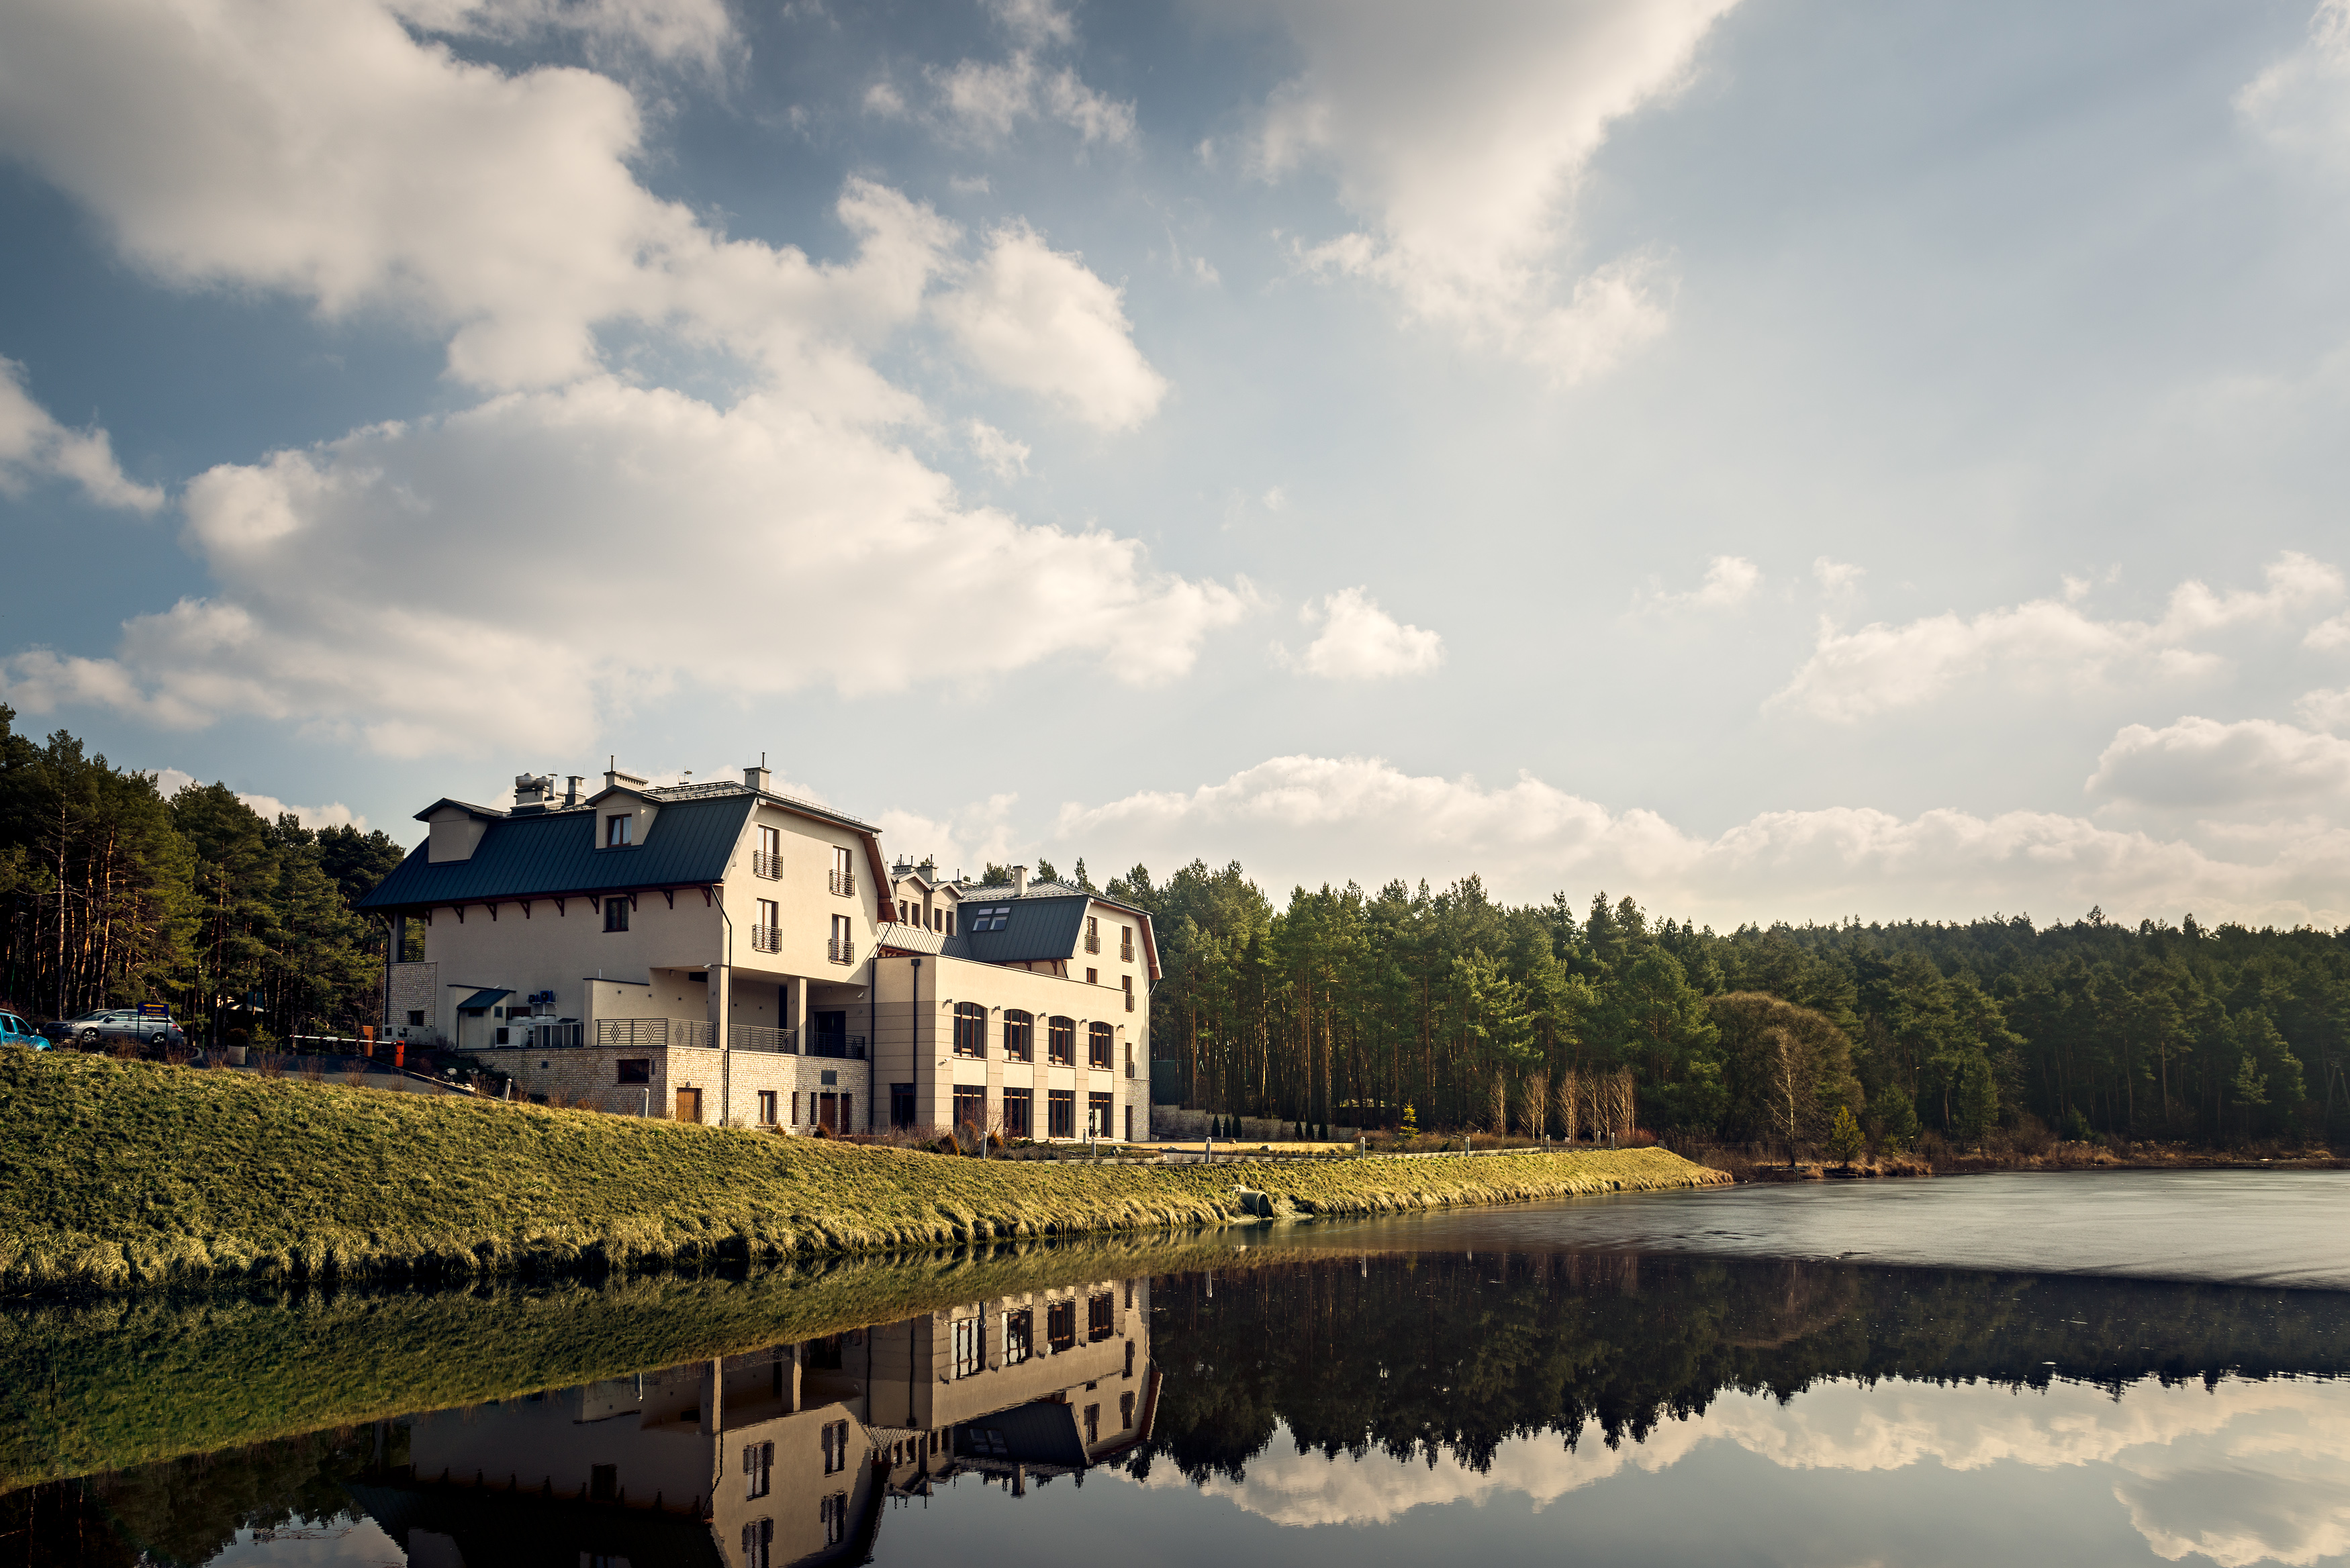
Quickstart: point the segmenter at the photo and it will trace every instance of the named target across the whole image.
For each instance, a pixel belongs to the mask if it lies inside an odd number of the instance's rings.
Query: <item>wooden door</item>
[[[702,1091],[698,1088],[681,1088],[675,1090],[675,1119],[683,1122],[700,1123],[702,1119]]]
[[[840,1130],[838,1121],[838,1103],[840,1096],[836,1093],[827,1092],[819,1096],[818,1123],[827,1131],[836,1133]]]

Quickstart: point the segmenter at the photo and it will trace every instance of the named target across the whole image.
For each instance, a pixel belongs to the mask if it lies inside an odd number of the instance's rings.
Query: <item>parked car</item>
[[[28,1022],[15,1014],[0,1011],[0,1044],[25,1044],[36,1049],[47,1049],[50,1042],[43,1036]]]
[[[178,1023],[168,1016],[138,1008],[96,1010],[69,1020],[63,1020],[43,1026],[43,1033],[53,1042],[98,1048],[128,1040],[135,1043],[143,1050],[185,1049],[188,1040]]]

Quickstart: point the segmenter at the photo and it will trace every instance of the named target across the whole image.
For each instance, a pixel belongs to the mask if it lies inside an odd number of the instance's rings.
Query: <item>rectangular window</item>
[[[847,1495],[843,1492],[820,1499],[820,1517],[826,1545],[840,1544],[845,1541],[847,1531]]]
[[[855,895],[855,884],[850,850],[847,846],[835,846],[832,851],[832,866],[827,878],[829,890],[836,895],[849,897]]]
[[[952,1099],[954,1124],[957,1128],[967,1127],[984,1132],[987,1124],[986,1092],[983,1086],[957,1085],[954,1088]]]
[[[949,909],[946,915],[945,933],[950,937],[955,936],[955,910]]]
[[[915,1085],[910,1083],[895,1083],[890,1085],[890,1125],[897,1129],[909,1129],[913,1127],[916,1111]]]
[[[983,1005],[972,1002],[958,1002],[955,1008],[952,1034],[952,1052],[958,1057],[981,1058],[984,1056],[986,1010]]]
[[[1076,1342],[1076,1303],[1074,1299],[1047,1303],[1047,1337],[1051,1352],[1057,1354],[1073,1349]]]
[[[779,904],[776,900],[757,900],[757,924],[772,929],[780,925]]]
[[[617,1465],[592,1465],[590,1469],[590,1499],[597,1501],[614,1501],[618,1499]]]
[[[1005,1059],[1010,1061],[1027,1062],[1033,1060],[1034,1015],[1023,1010],[1006,1009],[1003,1015],[1003,1048]]]
[[[1095,917],[1087,917],[1083,940],[1084,950],[1089,953],[1098,953],[1100,950],[1098,929],[1098,919]]]
[[[1131,1391],[1120,1395],[1119,1404],[1121,1421],[1121,1430],[1133,1430],[1136,1404],[1136,1397]]]
[[[1089,1343],[1097,1343],[1111,1337],[1113,1331],[1115,1300],[1111,1293],[1105,1293],[1089,1297],[1087,1306],[1087,1336]]]
[[[1064,1015],[1055,1015],[1048,1020],[1048,1064],[1054,1065],[1075,1065],[1076,1021]]]
[[[1049,1137],[1055,1138],[1070,1138],[1075,1137],[1075,1095],[1073,1090],[1048,1090]]]
[[[425,1021],[424,1012],[421,1010],[410,1010],[407,1015],[408,1024],[412,1027],[421,1027]]]
[[[745,1500],[754,1500],[766,1496],[770,1493],[774,1461],[774,1444],[770,1442],[748,1445],[743,1449],[743,1467],[746,1480]]]
[[[1034,1335],[1033,1311],[1028,1308],[1004,1314],[1004,1363],[1007,1366],[1024,1364],[1034,1355]]]
[[[1125,1344],[1125,1364],[1123,1376],[1128,1378],[1132,1378],[1135,1374],[1137,1346],[1131,1339]],[[1129,1282],[1128,1307],[1131,1308],[1131,1289]]]
[[[796,1092],[793,1092],[790,1096],[790,1125],[795,1127],[801,1125],[800,1111],[800,1095]]]
[[[1088,967],[1086,971],[1086,983],[1092,985],[1098,984],[1098,971],[1095,968]]]
[[[757,829],[757,846],[754,858],[754,875],[769,879],[778,879],[783,872],[779,828],[761,825]]]
[[[1086,1442],[1089,1447],[1097,1444],[1099,1440],[1100,1407],[1097,1403],[1085,1407],[1085,1418]]]
[[[1088,1095],[1088,1137],[1114,1137],[1112,1095],[1106,1093],[1093,1093]]]
[[[825,1424],[820,1433],[824,1460],[824,1474],[830,1475],[846,1469],[848,1463],[848,1423],[845,1420]]]
[[[1033,1137],[1033,1091],[1028,1089],[1007,1089],[1003,1091],[1003,1132],[1007,1138]]]
[[[626,896],[609,896],[604,899],[604,929],[608,932],[627,932],[629,929],[630,905]]]
[[[1134,959],[1134,931],[1132,927],[1121,927],[1120,956],[1121,961],[1131,962]]]
[[[616,814],[606,816],[605,846],[609,847],[628,846],[631,844],[632,827],[632,814]]]
[[[650,1059],[619,1059],[616,1063],[618,1085],[642,1085],[650,1083]]]
[[[770,1517],[746,1522],[743,1529],[742,1537],[743,1568],[771,1568],[774,1522]],[[598,1558],[598,1563],[608,1563],[625,1566],[629,1561],[626,1557]]]
[[[759,1091],[757,1095],[758,1118],[759,1125],[770,1127],[777,1125],[778,1093],[774,1091]]]
[[[1096,1023],[1088,1026],[1088,1064],[1092,1068],[1107,1070],[1112,1066],[1114,1029],[1108,1023]]]
[[[952,1344],[952,1376],[958,1379],[972,1376],[983,1370],[985,1346],[984,1316],[956,1319],[951,1325]]]

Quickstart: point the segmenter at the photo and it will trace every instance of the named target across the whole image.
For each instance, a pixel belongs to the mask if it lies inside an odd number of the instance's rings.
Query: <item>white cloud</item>
[[[1302,657],[1294,659],[1277,644],[1275,652],[1284,663],[1321,678],[1346,680],[1378,680],[1432,671],[1445,657],[1440,635],[1433,631],[1401,624],[1385,612],[1362,587],[1344,588],[1304,607],[1298,615],[1302,624],[1321,628]]]
[[[993,232],[984,254],[959,286],[938,296],[933,310],[969,362],[1003,385],[1046,397],[1073,417],[1107,431],[1132,429],[1156,412],[1168,384],[1135,348],[1121,291],[1090,273],[1076,254],[1055,251],[1025,223],[1012,223]]]
[[[273,824],[281,815],[293,814],[303,826],[315,832],[328,827],[350,826],[365,831],[369,821],[338,801],[313,807],[289,805],[272,795],[237,792],[235,798]],[[154,770],[158,789],[166,799],[199,782],[193,775],[177,768],[166,767]]]
[[[1038,58],[1039,47],[1073,41],[1074,31],[1066,16],[1048,5],[1029,5],[994,7],[1024,42],[1005,59],[992,63],[966,57],[951,67],[927,71],[949,126],[962,136],[988,142],[1009,137],[1024,121],[1042,119],[1075,130],[1083,144],[1125,145],[1133,142],[1137,119],[1133,104],[1110,98],[1088,87],[1070,66],[1051,67]],[[1037,26],[1035,20],[1048,14],[1054,26]]]
[[[2094,684],[2118,673],[2172,680],[2210,676],[2224,665],[2220,656],[2187,646],[2197,638],[2243,626],[2273,626],[2343,595],[2344,580],[2336,567],[2289,551],[2266,568],[2267,587],[2219,593],[2191,579],[2175,589],[2160,621],[2099,620],[2078,607],[2078,597],[2040,599],[1965,618],[1950,612],[1898,626],[1875,622],[1848,634],[1824,621],[1814,653],[1765,707],[1790,707],[1823,719],[1849,722],[1935,699],[1963,680],[1997,673],[2019,683]]]
[[[2302,49],[2268,67],[2237,95],[2236,107],[2258,130],[2278,146],[2338,169],[2350,170],[2350,0],[2323,0],[2312,16],[2307,42]]]
[[[26,389],[25,367],[0,356],[0,493],[17,497],[41,480],[71,480],[93,504],[150,514],[161,509],[165,498],[162,490],[133,482],[124,474],[113,454],[109,433],[100,428],[77,431],[62,425],[33,400]]]
[[[881,812],[874,818],[888,855],[918,863],[927,857],[935,858],[943,874],[962,873],[978,877],[987,863],[1010,864],[1024,860],[1035,863],[1014,842],[1009,815],[1017,795],[1008,793],[996,795],[938,819],[899,809]]]
[[[1303,68],[1267,102],[1256,146],[1260,171],[1274,178],[1307,163],[1335,170],[1339,200],[1366,227],[1301,253],[1311,266],[1370,277],[1394,290],[1407,315],[1542,365],[1562,384],[1600,374],[1665,327],[1669,281],[1654,257],[1625,256],[1565,282],[1573,202],[1587,167],[1617,120],[1673,92],[1686,80],[1700,40],[1735,0],[1610,1],[1573,6],[1526,6],[1498,0],[1433,8],[1399,0],[1292,0],[1278,8],[1304,57]]]
[[[209,471],[188,485],[189,535],[221,591],[129,622],[113,659],[60,661],[38,651],[8,661],[8,699],[33,712],[72,699],[194,722],[244,712],[359,733],[379,751],[406,754],[526,741],[552,748],[582,744],[604,715],[693,680],[742,696],[828,685],[847,694],[899,689],[939,672],[924,650],[872,631],[879,605],[903,600],[986,603],[999,632],[956,661],[958,677],[977,680],[1048,658],[1090,655],[1135,683],[1166,680],[1189,669],[1202,637],[1243,613],[1248,592],[1155,573],[1134,541],[1024,525],[996,511],[960,507],[947,482],[897,446],[759,395],[723,410],[680,393],[597,378],[556,392],[515,393],[443,419],[363,431],[322,447]],[[759,628],[750,640],[712,628]]]
[[[966,426],[970,447],[981,463],[999,478],[1006,481],[1025,474],[1032,448],[983,421],[973,418]]]
[[[2350,688],[2334,690],[2315,690],[2303,694],[2295,703],[2295,712],[2304,722],[2315,728],[2331,730],[2350,726]]]
[[[1866,569],[1855,564],[1837,562],[1825,556],[1815,557],[1813,571],[1823,596],[1832,598],[1847,598],[1857,591],[1860,580],[1866,573]]]
[[[658,60],[686,60],[712,69],[718,67],[736,35],[721,0],[390,0],[391,10],[412,25],[426,31],[519,42],[546,33],[569,34],[585,39],[592,46],[638,50]]]
[[[2350,612],[2331,618],[2311,628],[2303,639],[2303,645],[2314,650],[2329,651],[2350,646]]]
[[[1067,10],[1050,0],[988,0],[988,7],[999,23],[1017,39],[1031,47],[1051,45],[1068,46],[1076,41],[1075,21]]]
[[[864,95],[863,105],[867,111],[886,118],[902,118],[907,112],[907,106],[899,90],[892,84],[885,80],[874,83]]]
[[[2122,729],[2099,758],[2099,767],[2084,786],[2089,794],[2145,805],[2218,811],[2238,808],[2350,804],[2350,741],[2263,719],[2226,723],[2190,715],[2159,730],[2137,723]]]
[[[1630,892],[1656,909],[1727,924],[1755,919],[1964,919],[2002,910],[2071,919],[2097,904],[2117,919],[2158,916],[2336,925],[2350,919],[2350,830],[2308,829],[2282,840],[2223,845],[2220,851],[2054,813],[2013,811],[1989,817],[1939,808],[1905,818],[1865,806],[1764,813],[1712,836],[1690,833],[1648,809],[1614,810],[1523,774],[1505,786],[1405,773],[1378,757],[1276,757],[1190,792],[1143,792],[1100,805],[1066,805],[1054,826],[1055,842],[1106,864],[1240,860],[1267,887],[1354,877],[1374,887],[1392,877],[1443,882],[1476,871],[1502,897],[1537,900],[1558,889]]]
[[[1727,610],[1749,600],[1761,580],[1761,571],[1753,562],[1742,557],[1724,556],[1713,557],[1699,587],[1680,593],[1653,592],[1645,601],[1650,606],[1669,610]]]

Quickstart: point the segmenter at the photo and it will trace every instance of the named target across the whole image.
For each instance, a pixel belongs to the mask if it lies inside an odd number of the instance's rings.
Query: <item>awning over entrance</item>
[[[483,989],[477,991],[470,997],[459,1003],[459,1010],[463,1012],[484,1012],[513,993],[510,989]]]

